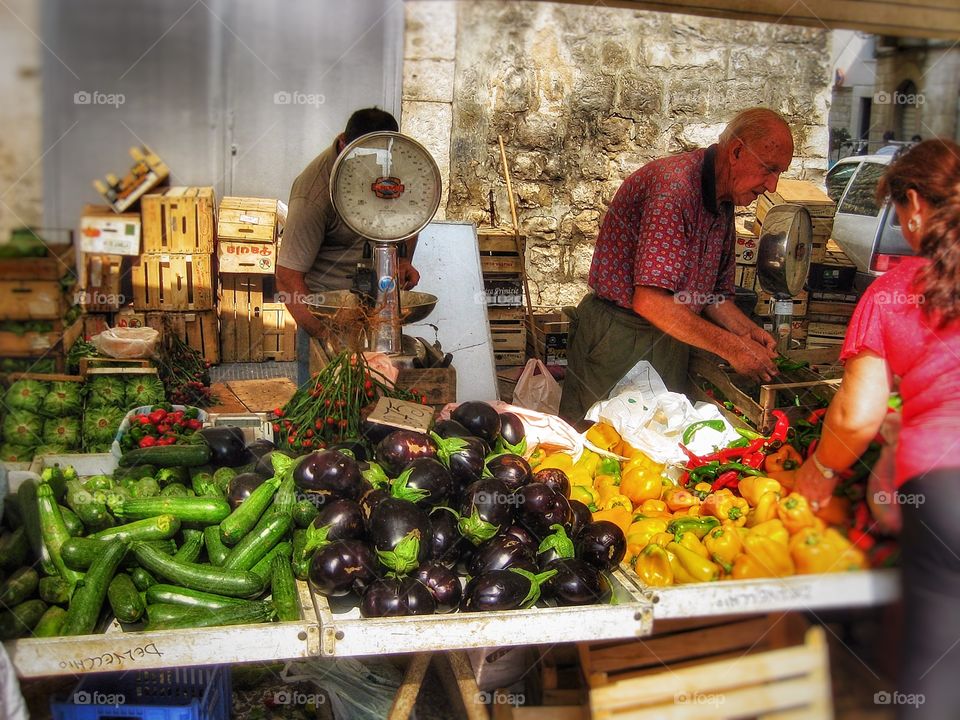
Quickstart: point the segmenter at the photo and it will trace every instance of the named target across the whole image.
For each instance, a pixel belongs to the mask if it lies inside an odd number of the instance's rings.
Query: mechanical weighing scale
[[[321,293],[305,302],[315,316],[338,323],[363,323],[366,349],[387,354],[396,367],[448,365],[450,356],[444,357],[437,347],[419,339],[402,335],[401,326],[426,319],[436,305],[438,297],[425,293],[402,291],[398,283],[398,258],[405,250],[404,241],[415,236],[429,224],[439,207],[441,188],[440,170],[430,153],[419,143],[401,133],[384,131],[364,135],[347,145],[337,159],[331,171],[330,190],[334,208],[349,228],[367,240],[363,256],[372,263],[359,266],[352,289]]]

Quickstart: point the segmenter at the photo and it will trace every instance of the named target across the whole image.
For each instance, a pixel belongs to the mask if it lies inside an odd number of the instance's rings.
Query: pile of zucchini
[[[301,614],[291,562],[296,499],[291,460],[277,453],[273,461],[276,473],[233,508],[226,498],[227,484],[244,468],[197,466],[202,454],[188,448],[181,459],[187,462],[170,468],[178,447],[155,448],[163,453],[163,466],[123,463],[113,474],[80,479],[72,467],[45,469],[39,481],[27,479],[5,503],[0,549],[0,639],[83,635],[96,632],[109,616],[134,625],[126,630],[153,630],[298,620]]]

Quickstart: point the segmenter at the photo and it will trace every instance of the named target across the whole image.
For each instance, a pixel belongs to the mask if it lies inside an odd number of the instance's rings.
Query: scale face
[[[331,199],[338,214],[354,232],[375,242],[398,242],[416,235],[431,221],[439,206],[441,190],[440,171],[432,156],[421,144],[399,133],[383,131],[367,134],[351,142],[339,156],[331,171]]]
[[[801,206],[790,204],[780,204],[772,207],[764,218],[758,250],[758,276],[762,289],[775,296],[794,296],[802,290],[808,276],[812,246],[812,222],[808,211]]]

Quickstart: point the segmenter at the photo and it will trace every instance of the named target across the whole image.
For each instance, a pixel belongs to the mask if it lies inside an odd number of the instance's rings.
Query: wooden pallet
[[[158,313],[150,312],[146,314],[146,325],[157,330],[162,334],[166,332],[172,332],[190,347],[200,352],[204,360],[210,363],[215,364],[220,362],[220,344],[219,325],[217,312],[213,310],[195,312]]]
[[[179,254],[149,254],[141,256],[131,269],[134,296],[133,305],[136,310],[165,310],[179,312],[213,310],[215,293],[210,255],[198,254],[189,255]]]
[[[0,259],[0,280],[58,280],[69,273],[73,273],[75,266],[75,254],[72,242],[72,231],[65,231],[70,233],[71,237],[70,241],[55,245],[49,244],[46,257],[10,258]],[[38,229],[34,231],[39,237],[44,238],[44,229]]]
[[[169,187],[160,192],[143,196],[141,201],[143,252],[148,253],[213,254],[216,234],[215,223],[215,196],[213,187]]]
[[[150,369],[155,374],[156,369],[151,359],[129,359],[102,357],[81,357],[79,363],[80,376],[85,377],[89,375],[106,374],[122,374],[134,371],[133,374],[153,374],[150,372],[143,372]]]

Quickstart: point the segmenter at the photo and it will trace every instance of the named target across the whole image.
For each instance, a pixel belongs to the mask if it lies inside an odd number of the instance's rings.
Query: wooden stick
[[[468,720],[487,720],[488,714],[484,705],[480,700],[480,693],[472,667],[466,653],[462,651],[452,651],[444,654],[451,669],[460,692],[460,696],[463,701]]]
[[[408,665],[403,679],[388,715],[388,720],[407,720],[413,711],[423,682],[424,677],[432,657],[431,653],[416,653]]]

